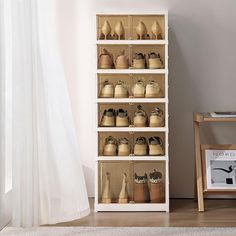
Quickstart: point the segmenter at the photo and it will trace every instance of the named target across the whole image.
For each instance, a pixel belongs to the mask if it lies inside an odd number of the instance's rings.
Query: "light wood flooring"
[[[194,200],[188,199],[171,199],[171,209],[170,213],[160,212],[101,212],[95,213],[93,210],[93,199],[90,199],[91,213],[90,215],[82,219],[70,222],[57,224],[59,225],[56,226],[110,226],[114,227],[119,226],[160,227],[225,227],[236,227],[236,200],[205,200],[206,211],[201,213],[197,212],[197,204]]]

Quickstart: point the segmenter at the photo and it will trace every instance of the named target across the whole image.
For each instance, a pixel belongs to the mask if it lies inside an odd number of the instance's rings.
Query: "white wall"
[[[201,0],[197,1],[191,0],[96,0],[55,0],[57,4],[60,40],[61,49],[72,102],[72,106],[76,122],[80,147],[80,154],[83,161],[89,195],[93,196],[94,164],[94,156],[96,149],[94,142],[95,129],[94,122],[95,118],[94,107],[95,75],[94,77],[95,49],[94,43],[95,37],[95,20],[94,16],[96,12],[152,12],[169,9],[169,31],[170,45],[169,49],[170,85],[169,93],[170,97],[170,165],[171,197],[191,197],[193,193],[193,177],[194,169],[192,115],[192,111],[225,110],[236,110],[235,100],[236,78],[236,48],[235,44],[236,40],[236,2],[231,0]],[[212,142],[236,142],[235,132],[236,126],[228,125],[221,125],[216,128],[209,127],[204,136]]]

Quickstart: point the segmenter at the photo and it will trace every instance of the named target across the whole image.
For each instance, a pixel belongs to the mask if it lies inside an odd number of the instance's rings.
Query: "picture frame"
[[[203,176],[203,183],[204,191],[213,192],[236,192],[236,145],[201,145]]]

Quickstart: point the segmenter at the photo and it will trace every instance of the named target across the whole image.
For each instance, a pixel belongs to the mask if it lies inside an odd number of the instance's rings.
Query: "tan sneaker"
[[[148,98],[154,98],[161,97],[161,89],[158,83],[152,80],[150,80],[146,86],[146,91],[145,96]]]
[[[119,80],[115,87],[114,97],[117,98],[128,98],[129,96],[128,88],[126,84],[121,80]]]
[[[114,127],[115,125],[115,110],[111,108],[109,109],[104,110],[104,111],[101,121],[101,126],[108,127]]]
[[[117,154],[117,141],[114,137],[110,136],[105,139],[104,151],[104,155],[107,156],[116,156]]]
[[[120,140],[119,138],[118,145],[118,156],[129,156],[130,154],[130,149],[129,140],[126,138],[121,138]]]
[[[154,156],[160,155],[164,155],[163,144],[163,143],[160,137],[154,136],[156,137],[150,137],[149,140],[149,155]]]
[[[144,54],[140,53],[135,53],[133,57],[133,67],[136,69],[145,69],[146,67],[146,56]]]
[[[145,137],[138,137],[135,142],[134,149],[134,155],[139,156],[145,156],[147,155],[148,145],[147,147],[147,142]]]
[[[162,61],[159,53],[155,54],[157,53],[153,52],[149,54],[148,55],[148,65],[149,69],[162,69],[163,67],[163,63]]]
[[[139,80],[133,85],[132,90],[133,96],[137,98],[144,98],[145,96],[145,86],[143,81],[141,80]]]
[[[163,110],[157,107],[151,112],[149,122],[149,124],[150,127],[160,127],[164,126],[164,114]]]
[[[125,55],[125,51],[123,50],[120,55],[118,55],[115,61],[115,68],[118,69],[128,69],[129,67],[129,60],[127,56]]]
[[[114,85],[108,82],[110,81],[106,80],[103,85],[103,88],[101,90],[100,97],[105,98],[113,98],[114,94]]]
[[[127,111],[126,111],[122,109],[118,109],[116,112],[116,127],[128,127],[130,122]]]
[[[110,53],[104,48],[102,53],[100,55],[98,61],[98,68],[101,69],[112,69],[113,67],[113,57],[111,53]]]
[[[135,127],[146,127],[147,125],[147,116],[145,111],[143,110],[141,105],[138,105],[137,109],[138,107],[138,109],[135,113],[133,121]]]

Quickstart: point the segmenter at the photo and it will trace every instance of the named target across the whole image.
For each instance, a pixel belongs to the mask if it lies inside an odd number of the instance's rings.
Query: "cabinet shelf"
[[[166,69],[97,69],[97,74],[167,74],[168,72],[168,70]]]
[[[97,161],[114,161],[112,160],[117,161],[136,161],[140,160],[145,161],[167,161],[167,157],[165,156],[98,156]]]
[[[99,132],[167,132],[168,130],[168,128],[164,127],[98,127],[97,130]]]
[[[100,203],[96,205],[95,210],[98,211],[159,211],[168,212],[169,210],[168,204],[164,203],[137,203],[119,204],[117,203],[105,204]]]
[[[97,14],[96,35],[96,41],[95,39],[97,62],[95,71],[96,77],[96,135],[95,174],[95,211],[160,211],[169,212],[169,147],[168,102],[168,47],[169,43],[168,38],[168,13],[165,11],[155,13],[147,14]],[[111,109],[117,112],[120,108],[127,112],[130,119],[130,124],[134,124],[134,118],[138,109],[140,109],[139,104],[147,115],[147,124],[151,124],[151,116],[155,115],[154,111],[158,109],[163,110],[162,114],[165,126],[163,127],[136,127],[132,126],[126,127],[103,127],[99,124],[115,124],[113,123],[103,123],[104,111]],[[135,69],[132,65],[135,53],[143,53],[147,57],[150,52],[160,53],[159,54],[163,62],[163,69]],[[104,53],[105,48],[113,57],[113,63],[123,50],[129,63],[129,69],[111,69],[99,69],[100,65],[100,55]],[[135,94],[134,89],[140,80],[144,86],[145,92],[140,94],[148,94],[148,85],[150,81],[160,87],[159,92],[156,98],[137,98],[131,97]],[[126,90],[128,98],[106,98],[100,96],[105,94],[104,89],[109,94],[118,94],[121,83]],[[147,30],[146,35],[137,35],[136,28],[141,20],[144,23]],[[118,21],[122,23],[124,31],[120,41],[114,31]],[[156,36],[151,29],[156,20],[161,28],[161,33]],[[103,27],[106,20],[112,29],[105,37],[106,32]],[[159,183],[153,182],[152,176],[154,172],[159,173]],[[126,198],[120,196],[126,187]],[[146,59],[146,68],[150,66],[150,60]],[[161,156],[154,156],[148,154],[160,154],[164,154]],[[147,197],[145,190],[149,192],[150,198]],[[144,155],[136,157],[133,153]],[[152,142],[159,139],[159,143]],[[143,178],[143,182],[137,181]],[[141,141],[146,140],[144,145]],[[123,154],[128,156],[117,156]],[[104,156],[109,154],[114,156]]]
[[[97,101],[97,103],[168,103],[168,99],[164,98],[118,98],[120,99],[114,98],[98,98]]]
[[[166,40],[97,40],[96,43],[98,45],[168,45],[168,41]]]

